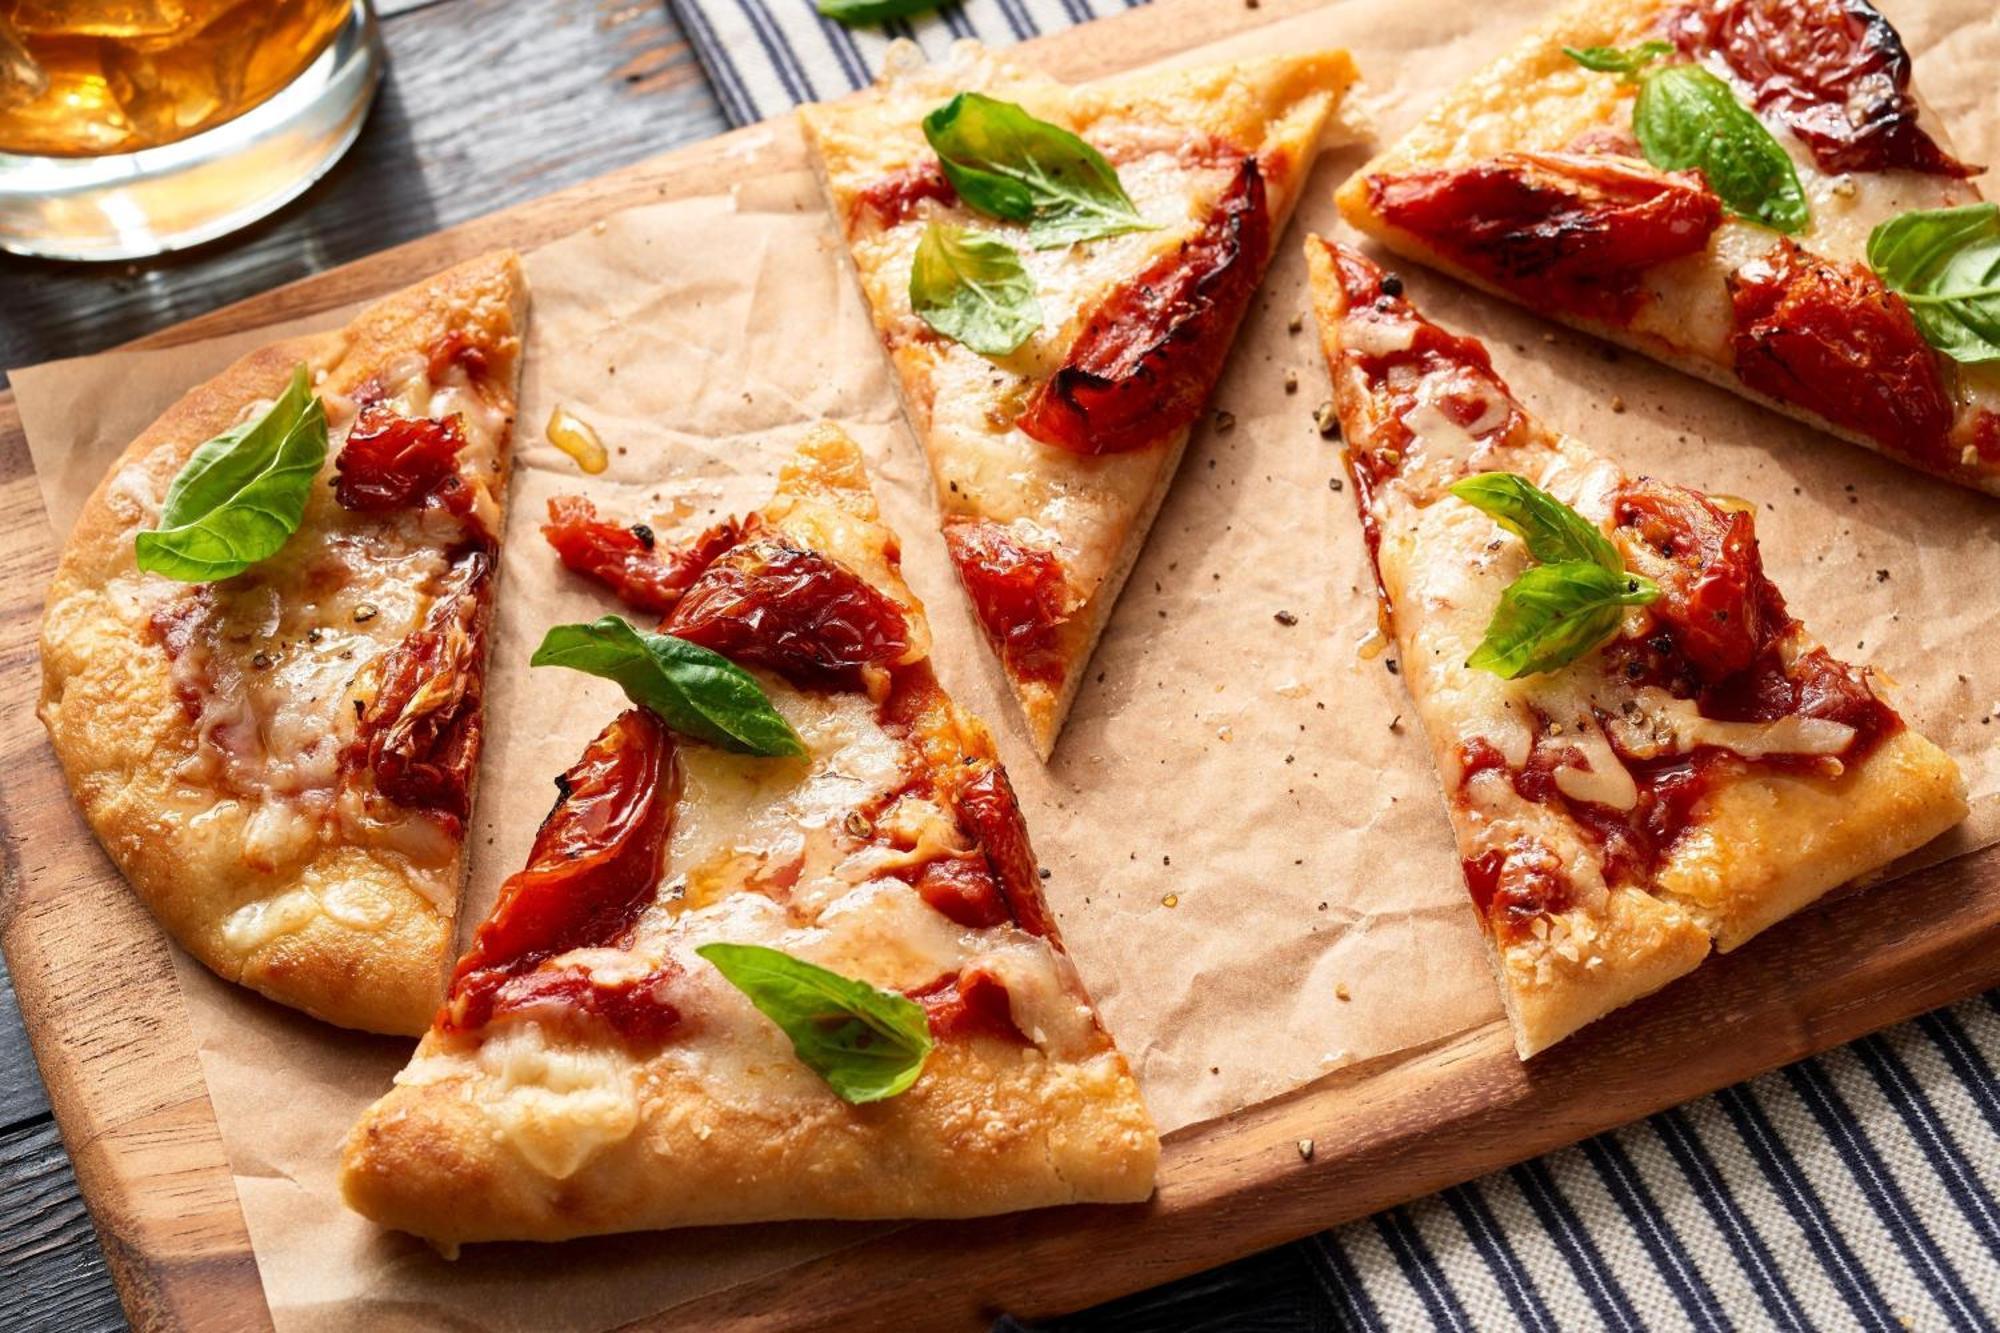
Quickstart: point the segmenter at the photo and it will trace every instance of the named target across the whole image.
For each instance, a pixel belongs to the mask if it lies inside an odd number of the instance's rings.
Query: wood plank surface
[[[1893,915],[1854,905],[1808,912],[1658,998],[1620,1014],[1523,1069],[1498,1024],[1418,1053],[1346,1071],[1280,1100],[1171,1136],[1156,1201],[1144,1209],[1069,1209],[956,1225],[924,1225],[673,1312],[654,1323],[724,1328],[972,1325],[1004,1309],[1027,1316],[1065,1310],[1175,1277],[1518,1161],[2000,982],[2000,850],[1931,869],[1897,886]],[[81,828],[31,710],[36,684],[33,637],[52,549],[11,399],[0,394],[0,529],[20,536],[0,556],[0,803],[8,859],[0,885],[0,931],[54,1106],[132,1322],[143,1327],[255,1328],[269,1321],[193,1049],[161,938]],[[709,190],[727,176],[802,164],[796,131],[782,126],[742,130],[278,289],[144,339],[145,344],[175,343],[326,309],[412,281],[458,257],[498,244],[535,245],[633,204]],[[1150,10],[1040,40],[1030,53],[1056,74],[1080,78],[1133,65],[1310,7],[1313,0],[1266,0],[1254,14],[1235,0],[1164,0]]]

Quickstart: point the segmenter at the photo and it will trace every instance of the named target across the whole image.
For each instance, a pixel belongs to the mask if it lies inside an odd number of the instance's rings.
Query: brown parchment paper
[[[943,682],[998,733],[1077,961],[1167,1132],[1298,1087],[1343,1064],[1421,1046],[1499,1016],[1429,762],[1388,655],[1368,653],[1375,611],[1349,494],[1332,492],[1339,457],[1309,420],[1327,388],[1312,328],[1287,330],[1306,303],[1299,237],[1335,227],[1330,191],[1368,152],[1362,144],[1327,151],[1214,400],[1235,425],[1198,432],[1050,767],[1038,764],[942,557],[923,458],[902,422],[884,363],[809,174],[756,168],[709,196],[631,211],[528,256],[534,304],[489,690],[489,735],[463,921],[480,920],[552,798],[551,780],[621,702],[611,685],[525,666],[546,625],[601,615],[609,603],[562,572],[534,529],[549,494],[583,491],[614,511],[676,531],[761,502],[781,459],[813,420],[836,419],[862,443],[888,517],[905,539],[905,574],[931,609]],[[1930,861],[2000,839],[2000,768],[1988,720],[2000,704],[2000,504],[1903,470],[1631,355],[1618,354],[1424,273],[1406,273],[1423,308],[1492,344],[1497,366],[1531,408],[1632,468],[1759,500],[1765,561],[1794,608],[1839,653],[1876,662],[1902,683],[1905,715],[1959,759],[1974,797],[1968,823],[1920,855]],[[876,1228],[817,1223],[635,1236],[548,1246],[475,1246],[454,1264],[344,1212],[335,1194],[335,1154],[350,1122],[407,1058],[408,1043],[338,1032],[226,985],[177,953],[178,973],[274,1319],[284,1331],[352,1326],[602,1329],[867,1238]],[[1347,120],[1387,138],[1539,16],[1540,0],[1350,0],[1180,57],[1175,64],[1331,44],[1352,48],[1366,79]],[[276,335],[339,323],[339,313],[166,351],[115,353],[16,372],[13,384],[51,516],[60,534],[115,453],[186,388]],[[1971,160],[2000,158],[1992,69],[2000,66],[2000,18],[1986,0],[1890,4],[1917,61],[1919,85]],[[558,402],[587,418],[614,449],[608,472],[584,478],[539,429]]]

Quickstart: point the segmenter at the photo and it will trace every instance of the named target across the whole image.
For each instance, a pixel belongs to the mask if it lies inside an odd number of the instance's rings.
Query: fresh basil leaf
[[[859,26],[880,23],[896,18],[913,16],[937,7],[944,0],[818,0],[816,8],[820,15],[850,26]]]
[[[1632,48],[1620,48],[1600,46],[1585,48],[1563,47],[1564,54],[1585,67],[1594,71],[1632,75],[1673,49],[1666,41],[1651,40]]]
[[[1936,348],[1960,362],[2000,361],[2000,204],[1982,203],[1952,208],[1906,212],[1880,224],[1870,234],[1867,259],[1888,288],[1904,298],[1926,339]]]
[[[553,626],[531,658],[530,666],[561,666],[617,682],[633,702],[654,711],[672,730],[724,749],[768,757],[806,755],[802,740],[773,706],[755,678],[718,653],[671,635],[641,633],[617,615],[607,615],[592,623]]]
[[[1018,105],[966,91],[930,113],[923,122],[924,133],[952,186],[967,206],[990,217],[1027,225],[1029,242],[1037,249],[1047,249],[1150,227],[1123,190],[1116,173],[1103,155],[1071,131],[1034,117]]]
[[[1481,643],[1466,662],[1469,667],[1489,671],[1506,679],[1559,669],[1617,634],[1625,607],[1648,604],[1660,595],[1657,586],[1643,576],[1609,569],[1589,560],[1533,565],[1505,589]]]
[[[917,1002],[763,946],[712,942],[696,950],[788,1036],[800,1060],[826,1081],[841,1099],[857,1104],[882,1100],[905,1092],[916,1081],[933,1046],[927,1015]]]
[[[1697,64],[1678,64],[1648,71],[1642,76],[1633,114],[1633,130],[1649,163],[1666,171],[1698,168],[1729,211],[1784,233],[1803,231],[1809,220],[1809,207],[1791,158],[1760,120],[1738,101],[1726,82]]]
[[[1454,496],[1474,506],[1523,539],[1534,559],[1545,564],[1585,560],[1617,573],[1624,565],[1618,550],[1598,528],[1566,504],[1517,474],[1494,472],[1468,477],[1449,488]]]
[[[276,553],[297,529],[327,452],[327,429],[323,403],[309,391],[306,366],[299,365],[287,387],[264,413],[200,445],[170,484],[157,527],[137,533],[135,547],[138,568],[184,582],[209,582],[233,577]]]
[[[1043,319],[1032,281],[1012,247],[995,237],[932,221],[920,240],[911,268],[909,295],[913,311],[931,328],[982,355],[997,356],[1013,352],[1042,325]]]

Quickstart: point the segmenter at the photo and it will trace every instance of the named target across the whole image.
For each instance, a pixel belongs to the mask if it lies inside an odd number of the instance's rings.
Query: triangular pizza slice
[[[636,700],[558,781],[559,800],[459,968],[443,1009],[395,1088],[361,1118],[343,1157],[344,1196],[365,1216],[444,1245],[788,1218],[963,1216],[1080,1201],[1140,1201],[1150,1193],[1158,1144],[1131,1073],[1099,1022],[1049,914],[1019,808],[984,727],[957,710],[933,677],[924,611],[900,578],[897,539],[880,522],[856,446],[826,426],[807,439],[765,509],[676,550],[566,503],[550,527],[565,558],[666,617],[655,636],[612,618],[553,631],[536,658],[614,676]]]
[[[441,994],[464,871],[463,843],[480,747],[485,649],[505,499],[527,293],[517,257],[501,253],[473,260],[370,306],[342,329],[264,346],[185,395],[126,449],[86,504],[65,545],[42,622],[43,718],[81,810],[129,882],[179,944],[222,976],[344,1027],[419,1034]]]
[[[1569,324],[1624,344],[1921,470],[2000,495],[2000,208],[1983,202],[1967,165],[1912,88],[1910,58],[1893,26],[1865,0],[1577,0],[1444,100],[1409,133],[1350,178],[1337,194],[1345,218],[1396,251]]]
[[[929,457],[949,554],[1044,757],[1051,751],[1097,641],[1208,399],[1316,154],[1323,127],[1354,77],[1347,53],[1335,51],[1124,77],[1073,89],[962,42],[947,62],[928,68],[908,44],[894,48],[874,90],[802,111],[836,217],[898,378],[907,414]]]
[[[1432,743],[1470,892],[1523,1058],[1698,966],[1712,946],[1726,952],[1827,892],[1927,842],[1966,814],[1962,783],[1951,759],[1901,721],[1875,672],[1839,661],[1811,639],[1764,571],[1750,506],[1621,469],[1538,421],[1507,391],[1479,342],[1446,332],[1413,309],[1399,281],[1354,251],[1310,237],[1311,283],[1355,496],[1404,680]]]

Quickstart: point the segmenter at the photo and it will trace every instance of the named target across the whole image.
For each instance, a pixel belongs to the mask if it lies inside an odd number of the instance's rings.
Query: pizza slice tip
[[[970,43],[937,65],[892,58],[879,84],[854,98],[801,110],[828,198],[899,384],[905,411],[929,459],[947,547],[974,613],[1024,711],[1031,740],[1048,757],[1086,670],[1309,172],[1325,126],[1355,75],[1345,51],[1319,52],[1065,86]]]

